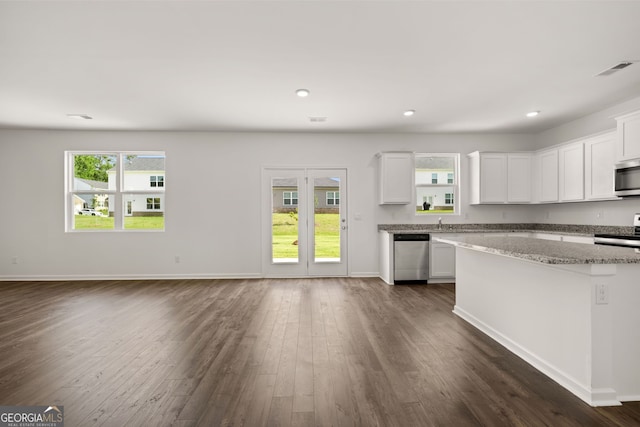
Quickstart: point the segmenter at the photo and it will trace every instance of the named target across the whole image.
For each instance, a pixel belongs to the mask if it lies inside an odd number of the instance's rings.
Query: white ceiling
[[[342,132],[537,132],[640,95],[640,62],[606,78],[593,75],[623,60],[640,60],[640,2],[636,1],[285,1],[152,1],[19,1],[0,1],[0,128],[143,130],[323,131]],[[294,96],[297,88],[308,88],[312,94],[305,99]],[[70,113],[89,114],[94,120],[68,119]],[[525,118],[526,111],[542,110],[536,119]],[[328,117],[325,123],[310,123],[311,116]],[[409,118],[401,114],[406,109],[416,109],[416,115]]]

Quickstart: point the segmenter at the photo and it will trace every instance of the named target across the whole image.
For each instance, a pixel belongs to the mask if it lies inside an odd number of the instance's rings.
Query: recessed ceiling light
[[[94,119],[90,116],[85,114],[67,114],[67,117],[75,119],[89,120]]]
[[[409,116],[413,116],[415,114],[415,110],[408,110],[404,111],[403,115],[409,117]]]
[[[532,111],[528,113],[527,112],[526,117],[534,117],[540,114],[540,111]]]
[[[310,93],[310,91],[306,89],[300,89],[296,90],[296,95],[300,97],[307,97]]]

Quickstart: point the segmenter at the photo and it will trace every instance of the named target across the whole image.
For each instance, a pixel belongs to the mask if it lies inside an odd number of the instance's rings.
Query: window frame
[[[67,150],[65,154],[65,218],[65,232],[80,233],[105,232],[109,233],[118,232],[164,232],[166,228],[166,222],[163,224],[163,228],[126,228],[124,223],[127,196],[134,195],[150,195],[154,198],[160,198],[160,205],[164,204],[164,209],[155,209],[151,211],[162,210],[166,221],[166,190],[164,179],[166,175],[166,151],[149,151],[95,150]],[[74,157],[84,155],[100,155],[115,156],[116,160],[115,171],[115,189],[95,190],[78,190],[74,188]],[[163,175],[163,185],[159,187],[139,190],[124,190],[124,159],[128,156],[163,156],[165,164],[165,171]],[[107,229],[79,229],[75,228],[74,196],[80,194],[95,194],[98,192],[108,197],[109,205],[113,207],[114,227]]]
[[[326,203],[326,206],[339,206],[340,198],[339,191],[326,191],[326,195],[325,199]],[[331,193],[331,198],[330,196]]]
[[[159,197],[146,197],[147,212],[148,211],[162,210],[161,209],[161,198]]]
[[[150,188],[157,188],[164,187],[164,176],[162,175],[151,175],[149,176],[150,180]]]
[[[414,169],[413,173],[414,179],[414,195],[416,203],[415,216],[438,215],[457,216],[461,215],[461,205],[460,184],[461,180],[460,157],[460,153],[444,153],[422,152],[414,153]],[[453,182],[449,182],[449,174],[452,172],[447,172],[447,178],[445,183],[419,183],[415,179],[418,172],[417,163],[417,159],[427,157],[437,157],[452,158],[454,164],[453,169]],[[423,203],[422,200],[423,196],[419,196],[419,190],[422,188],[430,188],[453,189],[444,194],[452,194],[453,200],[453,210],[450,212],[443,211],[435,212],[424,211],[419,209]],[[428,181],[432,182],[434,173],[432,171]]]
[[[289,207],[298,206],[299,199],[298,195],[298,191],[283,191],[283,207]],[[297,203],[293,203],[293,200],[297,201],[295,202]],[[296,195],[296,197],[294,197],[294,192]],[[289,197],[287,197],[287,194],[289,194]],[[286,203],[288,199],[289,203]]]

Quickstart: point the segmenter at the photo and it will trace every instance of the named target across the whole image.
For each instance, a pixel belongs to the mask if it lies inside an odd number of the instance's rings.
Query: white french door
[[[269,277],[331,276],[347,276],[346,169],[303,168],[281,169],[264,168],[263,173],[263,214],[263,272]]]

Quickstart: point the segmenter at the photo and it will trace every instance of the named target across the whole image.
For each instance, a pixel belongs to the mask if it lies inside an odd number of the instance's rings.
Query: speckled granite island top
[[[630,248],[615,247],[598,245],[553,241],[524,237],[509,236],[505,237],[491,236],[476,236],[470,235],[455,237],[439,237],[434,234],[433,239],[440,242],[452,244],[456,246],[499,255],[506,256],[548,264],[640,264],[640,255]]]
[[[571,224],[551,224],[529,223],[465,223],[461,224],[444,224],[439,229],[436,224],[378,224],[378,230],[393,233],[473,233],[500,232],[536,232],[592,236],[596,233],[616,234],[627,235],[634,233],[634,226],[628,226],[581,225]]]

